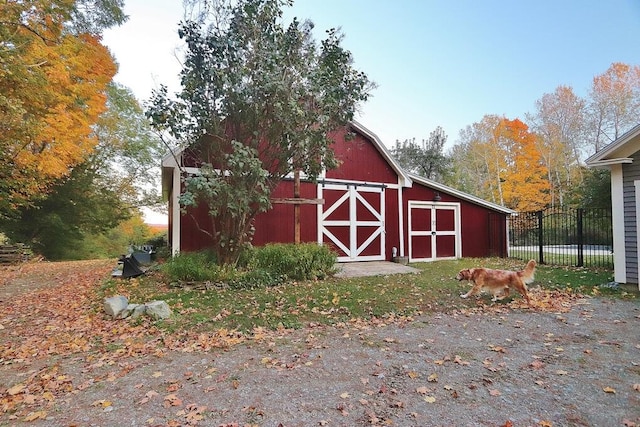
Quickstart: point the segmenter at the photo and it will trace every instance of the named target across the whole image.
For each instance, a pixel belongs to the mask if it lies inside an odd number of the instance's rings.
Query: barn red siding
[[[506,214],[500,213],[487,208],[429,188],[415,181],[412,188],[404,189],[403,202],[404,210],[403,214],[405,227],[405,254],[409,254],[409,201],[423,201],[438,203],[452,202],[460,204],[462,257],[475,257],[506,256],[507,243],[505,234],[506,226]],[[415,238],[420,242],[417,249],[414,240],[414,257],[432,257],[426,237]],[[438,256],[447,256],[446,251],[453,252],[454,242],[452,237],[443,236],[438,243]],[[443,216],[439,220],[439,224],[447,225],[447,218]],[[440,200],[436,201],[436,193],[440,196]]]
[[[332,147],[336,157],[341,163],[337,169],[327,171],[326,175],[327,179],[339,179],[367,182],[397,183],[397,175],[391,166],[368,139],[359,134],[355,134],[354,138],[349,140],[345,140],[346,131],[341,132],[336,132],[333,136],[335,142]]]
[[[387,188],[385,191],[385,229],[386,237],[385,260],[392,260],[392,249],[393,247],[397,248],[399,256],[400,244],[399,217],[398,190],[394,188]]]
[[[370,140],[371,133],[354,125],[354,137],[345,139],[346,129],[331,135],[335,142],[332,147],[339,164],[337,169],[327,171],[325,176],[320,178],[326,209],[348,192],[358,221],[372,221],[366,225],[354,221],[349,225],[350,208],[348,203],[341,205],[325,219],[327,229],[360,256],[379,260],[380,249],[385,260],[391,260],[393,247],[403,250],[404,256],[409,256],[411,240],[412,258],[437,258],[458,256],[470,257],[507,256],[506,213],[431,188],[428,183],[417,179],[410,188],[402,187],[402,201],[398,199],[398,175],[393,166],[378,149],[379,140]],[[255,231],[252,244],[259,246],[272,242],[294,242],[294,204],[275,204],[270,211],[258,215],[254,221]],[[180,216],[180,251],[192,251],[211,246],[211,238],[198,228],[211,232],[212,227],[206,206],[199,206]],[[302,204],[301,209],[301,242],[317,242],[319,229],[317,204]],[[367,204],[377,211],[381,206],[381,196],[384,201],[384,246],[381,250],[382,236],[378,235],[365,250],[360,247],[372,234],[377,233],[381,225],[375,215],[367,211]],[[197,167],[202,163],[197,156],[208,154],[198,148],[183,152],[183,167]],[[272,198],[293,198],[293,181],[285,180],[273,191]],[[301,198],[316,199],[318,190],[317,184],[301,182]],[[409,201],[422,202],[412,211],[414,218],[413,230],[419,230],[426,234],[409,236]],[[437,234],[431,234],[429,221],[432,214],[436,216]],[[455,220],[456,210],[460,216],[460,230],[454,230],[458,224]],[[350,226],[355,230],[355,243],[350,241]],[[331,245],[329,236],[323,236],[321,240]],[[455,231],[459,231],[461,243],[456,240]],[[461,252],[456,252],[457,244],[461,244]],[[430,201],[438,208],[432,210]],[[174,223],[170,216],[170,230]],[[358,198],[353,198],[355,188]],[[351,256],[340,251],[341,256]]]
[[[462,253],[463,257],[477,257],[506,256],[507,249],[506,234],[506,214],[498,215],[487,209],[464,201],[461,205],[462,227],[463,251]],[[501,236],[500,241],[497,241],[499,236]]]
[[[254,246],[262,246],[268,243],[281,243],[294,242],[294,205],[290,204],[280,204],[274,203],[271,210],[260,214],[256,217],[255,224],[255,232],[253,242]],[[301,215],[300,237],[302,242],[317,242],[317,205],[313,204],[304,204],[300,206]],[[282,181],[272,194],[272,198],[289,198],[293,197],[293,181]],[[301,198],[316,198],[317,194],[317,188],[315,184],[302,182],[300,188]]]

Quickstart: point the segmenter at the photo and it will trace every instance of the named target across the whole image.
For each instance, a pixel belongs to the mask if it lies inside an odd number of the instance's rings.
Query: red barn
[[[349,129],[356,137],[347,141],[343,136],[347,130],[335,133],[333,149],[341,164],[337,169],[326,171],[315,183],[302,181],[300,187],[300,197],[304,199],[321,199],[323,204],[300,204],[300,241],[330,244],[338,253],[340,261],[390,260],[395,256],[408,258],[410,262],[466,257],[507,256],[507,219],[514,211],[406,172],[397,163],[376,135],[357,122],[352,122]],[[163,191],[169,202],[169,241],[173,253],[203,249],[208,245],[207,235],[199,231],[194,220],[207,215],[206,206],[191,210],[187,215],[181,214],[178,203],[179,192],[181,188],[181,170],[187,173],[197,173],[197,162],[183,150],[165,157],[162,163]],[[294,242],[294,204],[274,204],[272,209],[256,217],[253,244],[257,246],[272,242]],[[272,198],[291,198],[294,194],[293,179],[285,179],[275,190]]]

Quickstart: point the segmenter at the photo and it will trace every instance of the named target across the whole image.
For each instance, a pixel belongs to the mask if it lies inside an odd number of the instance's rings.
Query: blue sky
[[[490,114],[503,115],[510,119],[523,118],[525,113],[534,111],[534,102],[560,85],[570,85],[578,95],[585,96],[589,91],[593,77],[606,71],[614,61],[640,66],[640,0],[297,0],[284,17],[288,23],[293,15],[316,23],[316,39],[322,39],[327,28],[340,27],[344,34],[343,46],[352,51],[356,68],[365,72],[379,85],[356,119],[379,136],[389,148],[395,141],[409,138],[424,139],[437,126],[442,126],[449,138],[448,147],[457,141],[460,130]],[[153,88],[166,83],[172,92],[178,90],[177,77],[180,67],[175,51],[180,42],[176,34],[178,21],[182,18],[182,0],[125,0],[125,11],[131,18],[121,27],[107,31],[103,39],[120,65],[116,80],[130,88],[141,101],[148,99]]]

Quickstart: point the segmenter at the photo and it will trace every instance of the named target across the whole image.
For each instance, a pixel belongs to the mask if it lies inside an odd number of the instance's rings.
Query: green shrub
[[[237,275],[234,279],[229,282],[230,287],[237,289],[253,289],[279,285],[285,282],[286,278],[282,276],[275,276],[267,270],[259,269],[252,269]]]
[[[310,243],[308,244],[272,244],[262,247],[249,249],[244,252],[238,264],[238,268],[218,265],[214,254],[209,251],[191,252],[178,254],[161,265],[161,269],[170,281],[193,282],[199,282],[208,281],[216,283],[224,283],[235,289],[251,289],[278,285],[291,280],[308,280],[323,279],[335,273],[336,254],[327,247]]]
[[[169,259],[166,263],[162,264],[162,271],[167,275],[170,280],[175,281],[195,282],[202,281],[219,281],[224,272],[223,269],[218,266],[214,255],[210,252],[200,251],[202,252],[195,252],[181,253]]]
[[[251,249],[243,261],[249,270],[262,270],[267,272],[274,278],[281,278],[285,280],[306,280],[323,279],[335,273],[336,254],[330,248],[313,243],[303,244],[269,244],[265,246]]]

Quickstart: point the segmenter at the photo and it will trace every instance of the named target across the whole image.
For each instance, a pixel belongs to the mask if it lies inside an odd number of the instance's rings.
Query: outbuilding
[[[298,198],[294,198],[294,177],[283,180],[272,195],[274,203],[272,209],[256,217],[253,244],[258,246],[274,242],[296,242],[295,209],[299,211],[299,242],[314,242],[329,245],[335,249],[341,262],[385,260],[395,259],[412,262],[469,257],[508,256],[508,218],[516,212],[507,208],[481,199],[403,170],[377,136],[355,120],[347,128],[332,135],[334,152],[340,163],[338,168],[326,171],[314,182],[301,180]],[[182,186],[181,177],[183,173],[198,173],[198,161],[188,154],[188,147],[166,156],[162,162],[163,192],[169,203],[169,241],[173,253],[203,249],[210,245],[207,235],[198,229],[198,218],[208,215],[206,207],[200,206],[182,213],[178,201]],[[354,134],[354,138],[343,138],[347,132]]]
[[[611,173],[611,193],[614,266],[614,280],[619,283],[636,284],[640,287],[639,273],[640,257],[640,240],[639,235],[640,221],[640,125],[639,124],[602,149],[594,154],[585,161],[588,167],[608,168]]]

